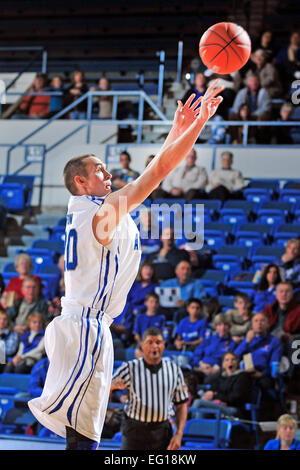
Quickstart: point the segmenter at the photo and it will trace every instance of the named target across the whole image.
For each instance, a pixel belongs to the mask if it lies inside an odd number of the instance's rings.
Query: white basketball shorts
[[[43,391],[41,396],[31,400],[28,404],[31,411],[42,425],[62,437],[66,436],[65,427],[68,426],[90,439],[100,442],[109,397],[113,366],[113,347],[111,333],[109,327],[112,321],[106,314],[98,310],[76,306],[76,308],[68,309],[63,308],[61,316],[57,317],[47,326],[45,334],[45,347],[50,363]]]

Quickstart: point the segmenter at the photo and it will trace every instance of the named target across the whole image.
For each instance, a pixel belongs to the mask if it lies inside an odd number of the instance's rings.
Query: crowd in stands
[[[203,95],[213,79],[219,78],[225,88],[222,93],[223,101],[217,114],[212,118],[213,125],[205,128],[199,137],[199,143],[218,144],[222,143],[243,144],[244,130],[243,126],[227,126],[223,124],[223,120],[240,121],[277,121],[294,120],[292,102],[293,84],[300,74],[300,35],[298,31],[292,31],[285,45],[278,45],[271,30],[264,30],[258,38],[254,38],[252,42],[252,53],[249,60],[241,70],[229,75],[216,75],[200,62],[200,67],[192,76],[190,87],[181,98],[184,102],[192,93],[196,94],[196,99]],[[113,83],[105,76],[99,77],[98,82],[94,83],[87,79],[83,71],[78,69],[73,72],[70,78],[66,78],[58,74],[49,77],[45,74],[38,74],[32,85],[27,91],[31,93],[46,93],[41,95],[25,95],[20,101],[12,118],[17,119],[29,118],[33,119],[42,118],[48,119],[84,95],[87,91],[109,91],[114,89]],[[299,131],[296,126],[266,128],[265,126],[250,126],[248,130],[247,143],[265,144],[269,143],[285,144],[300,143]],[[93,119],[112,119],[113,100],[112,96],[94,96],[92,115]],[[87,115],[87,100],[83,100],[61,117],[65,119],[85,119]],[[118,118],[128,117],[122,111]],[[46,92],[57,93],[50,95]]]

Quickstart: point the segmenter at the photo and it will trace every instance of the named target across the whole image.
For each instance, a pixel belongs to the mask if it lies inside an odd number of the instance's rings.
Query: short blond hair
[[[292,424],[296,431],[297,429],[297,422],[292,416],[288,414],[285,414],[280,416],[277,422],[277,432],[276,439],[280,439],[279,432],[280,427],[285,425]]]

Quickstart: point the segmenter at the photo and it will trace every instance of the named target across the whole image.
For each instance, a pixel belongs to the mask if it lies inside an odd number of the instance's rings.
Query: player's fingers
[[[194,94],[191,94],[189,98],[187,100],[184,105],[184,107],[189,107],[191,103],[194,99],[196,95],[197,94],[192,93]]]
[[[202,96],[200,97],[192,104],[190,108],[191,110],[195,110],[202,100]]]

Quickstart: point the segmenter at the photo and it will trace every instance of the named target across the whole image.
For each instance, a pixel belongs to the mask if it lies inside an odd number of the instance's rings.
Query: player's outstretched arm
[[[93,221],[93,231],[98,241],[104,245],[108,245],[121,218],[126,214],[142,203],[170,172],[179,165],[193,147],[201,131],[208,120],[214,115],[222,101],[222,97],[217,95],[224,89],[218,86],[219,81],[217,80],[208,88],[204,96],[192,104],[192,102],[195,96],[193,94],[184,105],[179,100],[171,130],[165,142],[157,155],[138,178],[121,189],[107,196],[104,203],[96,214]],[[197,108],[201,101],[201,107]]]

